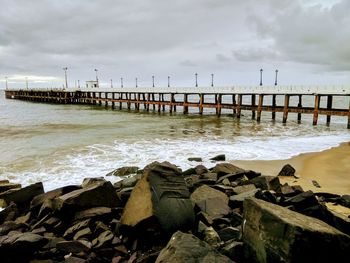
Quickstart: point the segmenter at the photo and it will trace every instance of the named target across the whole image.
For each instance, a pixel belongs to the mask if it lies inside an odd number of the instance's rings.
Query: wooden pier
[[[179,88],[171,87],[125,88],[84,90],[66,89],[11,89],[5,90],[5,96],[9,99],[16,99],[36,102],[51,103],[74,104],[101,105],[114,109],[143,110],[147,111],[151,110],[161,112],[167,109],[170,113],[178,111],[181,109],[184,114],[189,114],[189,108],[198,109],[199,114],[203,114],[204,109],[214,109],[217,116],[221,115],[223,109],[227,109],[239,119],[242,115],[242,111],[250,111],[253,119],[260,123],[262,112],[271,112],[271,117],[274,121],[277,113],[282,113],[282,122],[286,124],[289,113],[297,113],[297,122],[301,122],[302,114],[313,114],[313,119],[312,124],[317,125],[319,115],[326,115],[326,124],[330,124],[332,116],[338,116],[347,117],[347,128],[350,129],[350,86],[230,86],[228,87],[183,87]],[[339,97],[345,100],[346,107],[338,108],[334,107],[333,102],[335,97]],[[305,96],[312,96],[313,104],[304,106],[303,104]],[[321,99],[326,100],[326,105],[321,107]],[[292,98],[298,102],[293,106],[290,102]],[[283,103],[276,103],[281,100]]]

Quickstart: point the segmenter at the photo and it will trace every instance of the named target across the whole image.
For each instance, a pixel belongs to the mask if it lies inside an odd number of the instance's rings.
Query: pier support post
[[[156,94],[152,93],[152,102],[153,106],[153,110],[154,112],[156,108],[155,99],[155,95]]]
[[[272,95],[272,120],[275,120],[276,116],[276,95]]]
[[[251,95],[251,100],[252,114],[252,119],[255,119],[255,116],[256,114],[254,109],[256,105],[256,98],[255,94],[253,95]]]
[[[127,99],[127,109],[130,110],[131,108],[131,93],[126,93]]]
[[[107,109],[108,105],[108,92],[105,92],[105,106]]]
[[[315,95],[315,103],[313,115],[313,125],[317,125],[318,118],[318,114],[320,99],[320,95]]]
[[[238,96],[237,112],[237,118],[239,119],[241,116],[241,108],[243,96],[244,95],[240,94]]]
[[[263,94],[259,94],[258,108],[257,111],[257,122],[260,122],[261,118],[261,114],[262,110],[263,102],[264,95]]]
[[[115,100],[114,102],[115,98],[115,94],[116,93],[112,92],[112,109],[115,109]]]
[[[147,93],[147,100],[146,111],[149,111],[149,109],[150,103],[149,105],[150,101],[150,93]]]
[[[232,96],[233,113],[234,116],[236,113],[236,106],[237,108],[236,101],[236,96],[234,93]]]
[[[162,112],[161,111],[161,95],[159,92],[158,97],[158,113]]]
[[[327,110],[329,111],[333,110],[332,109],[333,96],[332,95],[328,95],[327,98]],[[331,121],[331,114],[327,114],[327,121],[326,119],[327,126],[329,126]]]
[[[102,97],[102,92],[99,92],[99,104],[101,107],[102,103],[102,99],[101,101]]]
[[[146,97],[145,93],[142,93],[142,98],[144,105],[144,109],[148,108],[147,107],[146,101]]]
[[[288,115],[288,111],[289,105],[290,95],[286,94],[285,96],[284,103],[283,118],[282,122],[285,123],[287,122]]]
[[[199,114],[202,115],[203,113],[203,106],[204,98],[204,94],[199,94]]]
[[[188,94],[184,94],[183,109],[183,114],[188,114]]]
[[[301,122],[301,118],[302,102],[302,95],[298,95],[298,109],[299,111],[297,115],[297,120],[300,125]]]
[[[137,93],[137,96],[135,93],[136,99],[135,107],[138,112],[140,108],[140,93]]]
[[[218,117],[222,116],[221,115],[221,111],[222,95],[220,94],[215,95],[216,97],[216,103],[217,101],[216,106],[216,112]]]
[[[170,99],[169,108],[171,114],[173,111],[173,107],[174,95],[172,92],[170,95]]]
[[[122,105],[123,93],[120,93],[119,100],[120,98],[119,106],[119,110],[122,110]]]

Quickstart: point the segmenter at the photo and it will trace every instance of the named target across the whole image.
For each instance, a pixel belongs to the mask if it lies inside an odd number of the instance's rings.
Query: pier
[[[14,99],[46,103],[76,104],[97,105],[119,109],[154,111],[158,112],[167,111],[171,112],[181,111],[185,114],[189,114],[189,108],[194,108],[200,114],[205,114],[204,109],[212,109],[219,118],[223,110],[229,110],[236,118],[240,119],[243,111],[249,111],[253,119],[260,123],[262,112],[271,112],[271,118],[275,121],[277,112],[281,114],[283,123],[287,122],[289,113],[297,113],[297,122],[301,122],[302,114],[312,114],[312,125],[317,125],[319,116],[325,114],[327,126],[331,123],[331,116],[341,116],[347,119],[347,128],[350,129],[350,85],[348,86],[237,86],[215,87],[155,87],[117,88],[75,89],[9,89],[5,90],[6,99]],[[346,107],[338,108],[333,103],[335,98],[340,98],[346,100]],[[305,97],[312,97],[312,106],[304,105]],[[294,103],[290,103],[293,98]]]

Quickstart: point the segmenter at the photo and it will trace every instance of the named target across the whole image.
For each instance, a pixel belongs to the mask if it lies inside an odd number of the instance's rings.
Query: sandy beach
[[[346,142],[336,147],[320,152],[301,154],[286,160],[256,161],[241,161],[239,160],[231,161],[233,164],[243,168],[258,171],[266,175],[277,175],[283,166],[288,163],[292,165],[296,170],[296,175],[301,178],[280,177],[281,183],[285,183],[286,182],[291,185],[300,185],[305,190],[311,190],[315,192],[327,192],[341,195],[350,194],[350,142]],[[313,179],[322,187],[318,188],[312,183]]]

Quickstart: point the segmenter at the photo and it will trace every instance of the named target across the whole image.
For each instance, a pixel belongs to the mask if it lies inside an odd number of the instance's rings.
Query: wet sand
[[[296,175],[301,178],[296,179],[292,177],[280,177],[281,184],[286,182],[291,185],[300,185],[305,190],[311,190],[314,192],[327,192],[341,195],[350,194],[350,141],[333,148],[320,152],[302,154],[286,160],[256,161],[242,161],[236,160],[230,162],[233,164],[243,168],[258,171],[266,175],[277,175],[283,166],[288,163],[292,165],[296,170]],[[314,179],[321,187],[317,188],[312,182]]]

